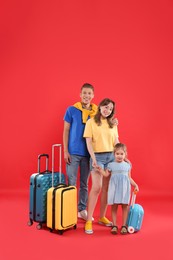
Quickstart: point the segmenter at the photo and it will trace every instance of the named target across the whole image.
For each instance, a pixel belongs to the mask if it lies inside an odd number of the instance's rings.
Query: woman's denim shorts
[[[101,153],[95,153],[96,160],[98,165],[103,169],[105,170],[107,167],[108,163],[116,161],[115,160],[114,153],[112,152],[105,152]],[[92,165],[92,158],[90,158],[90,171],[92,171],[94,169]]]

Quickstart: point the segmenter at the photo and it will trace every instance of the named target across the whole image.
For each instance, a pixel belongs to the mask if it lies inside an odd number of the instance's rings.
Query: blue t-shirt
[[[85,138],[83,136],[85,125],[86,124],[82,122],[82,111],[81,111],[73,106],[69,106],[71,107],[68,107],[64,116],[64,120],[69,123],[70,123],[69,142],[68,145],[69,153],[73,155],[88,156],[89,158],[89,154],[87,149],[86,142]]]

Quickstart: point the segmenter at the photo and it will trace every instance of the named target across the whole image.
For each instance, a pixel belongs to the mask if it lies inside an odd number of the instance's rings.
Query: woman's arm
[[[132,166],[131,162],[130,161],[126,156],[124,160],[124,161],[128,163]]]
[[[92,145],[92,138],[88,137],[86,137],[86,142],[88,151],[93,161],[93,165],[92,163],[93,167],[94,167],[98,166],[97,165],[96,157],[95,156]]]

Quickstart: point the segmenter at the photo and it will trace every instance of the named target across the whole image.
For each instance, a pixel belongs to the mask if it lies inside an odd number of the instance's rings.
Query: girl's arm
[[[139,190],[139,188],[135,181],[131,178],[131,171],[129,171],[129,177],[131,185],[134,186],[134,191],[138,192]]]
[[[88,137],[86,139],[87,148],[90,155],[93,161],[93,167],[96,167],[97,165],[96,157],[95,156],[92,145],[92,138]]]

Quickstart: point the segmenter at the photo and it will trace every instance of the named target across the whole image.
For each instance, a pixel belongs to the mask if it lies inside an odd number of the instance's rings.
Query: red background
[[[81,85],[85,82],[89,82],[95,86],[95,103],[106,97],[114,99],[117,105],[117,116],[119,120],[119,130],[120,140],[128,145],[129,157],[133,164],[133,176],[143,190],[172,192],[173,188],[171,169],[172,135],[172,87],[173,79],[172,75],[173,41],[172,27],[173,23],[173,2],[168,0],[160,1],[117,1],[113,0],[105,1],[69,1],[17,1],[1,1],[1,12],[0,16],[1,30],[0,53],[1,59],[0,80],[1,90],[0,105],[1,117],[0,121],[1,125],[1,174],[0,189],[27,189],[29,176],[37,170],[37,154],[45,152],[50,153],[52,143],[62,143],[63,116],[67,107],[79,100],[79,93]]]
[[[115,257],[123,260],[136,258],[173,260],[172,247],[172,238],[173,226],[172,222],[173,210],[172,206],[173,192],[172,155],[173,139],[172,135],[173,131],[172,115],[173,107],[172,97],[173,75],[173,4],[172,0],[125,0],[121,1],[115,0],[46,0],[2,0],[0,4],[0,198],[1,247],[0,256],[3,260],[18,259],[67,259],[76,258],[105,259]],[[112,237],[109,230],[97,224],[99,213],[99,203],[95,212],[94,232],[93,236],[88,236],[83,232],[84,222],[78,220],[78,229],[66,231],[62,237],[51,233],[44,229],[39,231],[34,226],[30,227],[26,225],[28,219],[29,179],[31,174],[37,171],[37,156],[41,153],[51,153],[51,146],[55,143],[62,143],[63,117],[67,107],[80,100],[79,94],[81,85],[85,82],[89,82],[95,86],[95,95],[94,102],[99,103],[103,98],[108,97],[114,99],[117,105],[117,117],[119,121],[119,129],[120,141],[126,143],[128,147],[129,158],[133,165],[132,176],[139,185],[138,203],[142,204],[145,212],[142,230],[134,235]],[[110,208],[106,215],[110,218]],[[63,162],[63,170],[65,173],[65,166]]]

